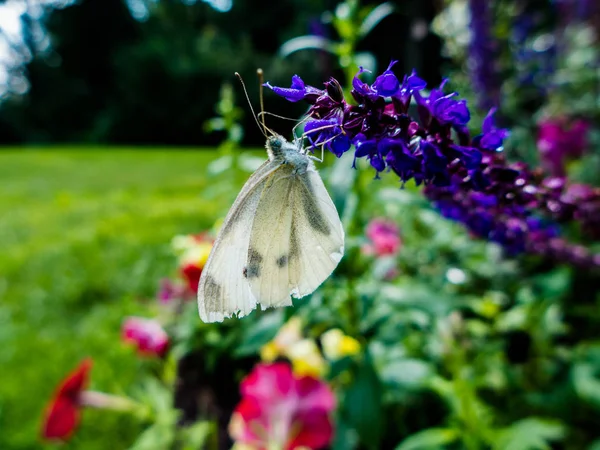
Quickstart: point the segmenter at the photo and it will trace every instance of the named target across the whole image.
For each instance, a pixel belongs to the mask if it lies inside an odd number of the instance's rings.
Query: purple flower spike
[[[378,174],[388,169],[395,174],[403,184],[413,179],[417,185],[425,184],[425,194],[441,211],[444,216],[463,223],[473,235],[498,243],[510,254],[530,253],[584,267],[600,267],[600,255],[595,255],[580,246],[571,244],[558,236],[557,223],[577,221],[582,232],[594,238],[600,235],[600,189],[568,184],[564,178],[543,178],[542,172],[531,170],[523,163],[508,164],[501,153],[508,131],[497,127],[494,122],[495,107],[491,109],[483,122],[481,134],[472,138],[467,125],[471,117],[466,101],[454,93],[444,94],[445,80],[426,97],[420,95],[426,83],[414,72],[400,83],[392,71],[393,61],[384,73],[378,76],[371,87],[358,78],[365,70],[361,69],[354,79],[352,95],[356,103],[350,103],[345,99],[340,84],[331,78],[322,91],[305,85],[299,77],[294,77],[291,88],[269,87],[290,101],[306,100],[310,105],[305,132],[312,145],[324,145],[338,157],[355,146],[355,158],[366,158]],[[411,97],[415,98],[419,120],[408,114]],[[543,142],[550,140],[556,130],[548,128],[543,134]],[[569,143],[578,142],[574,136]]]

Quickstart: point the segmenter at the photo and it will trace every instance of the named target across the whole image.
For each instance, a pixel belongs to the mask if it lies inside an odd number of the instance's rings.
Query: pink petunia
[[[366,234],[371,242],[363,247],[363,252],[367,254],[374,254],[378,256],[393,255],[398,252],[402,244],[398,227],[394,222],[380,218],[376,218],[369,223],[366,230]]]
[[[320,380],[311,376],[296,377],[287,363],[279,362],[272,364],[259,364],[241,383],[242,399],[233,413],[229,429],[231,437],[237,442],[255,450],[264,450],[274,448],[289,450],[301,448],[319,449],[328,445],[333,437],[333,428],[331,413],[335,407],[335,397],[327,384]]]
[[[122,337],[125,342],[131,342],[135,344],[140,354],[147,355],[163,356],[167,351],[169,344],[169,337],[158,321],[152,319],[148,319],[137,317],[128,317],[124,322],[122,328]]]

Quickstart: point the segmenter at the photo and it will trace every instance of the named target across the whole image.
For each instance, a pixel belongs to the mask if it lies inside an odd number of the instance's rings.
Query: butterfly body
[[[201,319],[206,322],[222,321],[226,317],[247,315],[259,304],[264,308],[292,305],[290,296],[299,298],[312,293],[332,272],[342,257],[344,250],[344,232],[337,212],[310,157],[304,152],[299,141],[289,142],[279,135],[268,137],[266,147],[269,158],[248,180],[228,213],[202,274],[198,290],[198,305]]]

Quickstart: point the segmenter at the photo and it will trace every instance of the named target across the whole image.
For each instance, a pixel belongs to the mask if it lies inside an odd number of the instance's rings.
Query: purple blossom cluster
[[[567,261],[575,265],[585,267],[600,267],[600,255],[594,254],[583,246],[571,244],[559,236],[558,223],[575,221],[580,224],[583,232],[593,238],[600,238],[600,190],[584,185],[567,185],[564,178],[543,178],[540,171],[531,171],[524,163],[507,164],[501,155],[485,155],[481,164],[487,167],[483,171],[488,183],[484,190],[476,192],[458,181],[446,187],[427,186],[424,193],[438,208],[445,217],[461,222],[475,235],[502,245],[509,254],[529,253],[537,254],[556,261]]]
[[[471,117],[466,100],[457,98],[457,92],[444,93],[445,79],[439,87],[431,90],[427,97],[421,93],[426,87],[426,82],[413,73],[400,82],[392,70],[395,61],[370,85],[362,81],[359,76],[367,70],[361,68],[353,81],[352,96],[357,104],[350,104],[345,99],[339,82],[333,78],[326,82],[324,91],[304,84],[300,77],[294,75],[290,89],[265,85],[291,102],[303,100],[311,104],[305,128],[307,139],[314,146],[323,145],[338,157],[345,153],[354,145],[356,158],[366,157],[377,173],[392,169],[403,182],[413,179],[419,184],[424,183],[439,186],[450,185],[449,169],[457,164],[466,169],[465,177],[476,187],[482,187],[483,180],[480,169],[483,152],[501,151],[503,139],[508,135],[506,130],[497,128],[493,121],[493,110],[486,118],[481,135],[472,140],[466,127]],[[416,101],[419,118],[418,122],[407,114],[412,98]]]
[[[377,173],[388,171],[395,173],[403,184],[410,180],[426,186],[425,193],[447,217],[463,222],[474,235],[500,243],[510,254],[530,252],[586,266],[600,266],[600,255],[592,255],[583,248],[569,244],[559,237],[558,222],[578,221],[583,230],[592,234],[600,230],[600,191],[580,186],[568,187],[564,182],[558,187],[556,179],[544,179],[541,171],[532,171],[524,164],[508,164],[501,153],[508,131],[497,127],[494,122],[495,107],[491,109],[483,122],[482,133],[472,138],[467,127],[470,115],[466,100],[459,98],[456,92],[444,93],[445,81],[425,95],[426,83],[414,72],[400,80],[392,70],[393,63],[370,85],[360,79],[365,71],[362,67],[353,80],[351,94],[355,103],[348,102],[338,81],[332,78],[320,89],[307,85],[295,74],[290,88],[265,85],[291,102],[305,101],[310,104],[304,134],[313,147],[324,146],[338,157],[354,148],[354,158],[366,158]],[[409,115],[409,107],[414,99],[418,120]]]

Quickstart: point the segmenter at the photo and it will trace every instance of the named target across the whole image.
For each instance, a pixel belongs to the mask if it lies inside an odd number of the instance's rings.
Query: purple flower
[[[274,92],[292,102],[296,102],[302,100],[307,100],[321,96],[324,92],[310,86],[306,86],[303,80],[297,75],[292,76],[292,83],[290,88],[283,88],[271,86],[268,82],[263,85],[273,90]]]
[[[484,156],[481,162],[482,172],[486,177],[487,184],[478,191],[472,190],[472,183],[466,183],[454,174],[450,185],[442,186],[431,184],[425,189],[425,193],[434,203],[445,217],[463,223],[473,235],[498,243],[511,255],[529,253],[562,262],[567,262],[584,267],[600,267],[600,255],[595,255],[577,245],[570,244],[559,237],[558,223],[575,219],[579,221],[583,229],[593,237],[596,230],[600,230],[600,190],[581,185],[567,186],[562,178],[549,178],[541,181],[523,164],[508,165],[500,154]]]
[[[370,86],[359,78],[360,75],[365,72],[371,72],[361,66],[358,73],[354,77],[352,83],[355,98],[357,97],[362,100],[364,98],[368,99],[373,101],[377,99],[380,95],[377,90]]]
[[[312,146],[324,145],[338,157],[350,149],[352,143],[355,147],[355,158],[366,157],[378,173],[390,168],[405,182],[414,178],[417,183],[449,184],[448,168],[450,164],[463,164],[467,171],[463,176],[477,181],[476,185],[485,185],[478,167],[481,160],[481,149],[477,144],[469,145],[470,138],[466,125],[471,117],[465,100],[457,98],[457,93],[444,94],[443,89],[447,79],[427,97],[421,96],[420,91],[425,88],[425,83],[414,71],[400,82],[392,70],[396,61],[392,61],[386,70],[370,85],[360,80],[360,75],[367,70],[361,68],[354,78],[352,94],[358,105],[349,104],[344,98],[342,88],[334,78],[325,83],[325,91],[305,85],[299,77],[294,76],[291,89],[268,86],[276,93],[291,101],[303,99],[311,104],[308,114],[310,118],[305,128],[306,135]],[[417,122],[407,115],[409,102],[413,95],[420,108],[421,122]],[[458,144],[452,141],[451,128],[456,129],[460,138]]]
[[[355,152],[355,158],[366,157],[370,160],[371,166],[378,172],[383,171],[386,167],[386,165],[380,150],[378,142],[374,139],[369,140],[365,139],[364,135],[360,134],[355,138],[354,144],[356,149]]]
[[[436,145],[425,141],[421,141],[420,148],[423,156],[422,163],[422,167],[425,179],[431,180],[432,183],[439,186],[448,184],[447,159]]]
[[[509,131],[506,129],[497,128],[494,123],[494,115],[497,109],[494,107],[489,111],[484,120],[482,126],[482,134],[474,138],[479,144],[482,149],[494,151],[502,151],[503,147],[503,142],[509,135]]]
[[[470,119],[470,113],[468,109],[466,100],[462,100],[458,101],[452,98],[458,94],[452,93],[434,100],[431,110],[433,116],[443,124],[460,125],[466,125]]]
[[[445,216],[463,223],[474,235],[496,242],[504,247],[509,254],[532,253],[585,266],[600,266],[600,258],[559,238],[557,224],[575,220],[579,222],[583,231],[592,235],[600,233],[600,190],[569,189],[562,179],[542,179],[538,171],[532,171],[523,163],[508,164],[501,154],[508,131],[494,124],[495,107],[491,109],[483,122],[481,134],[472,138],[467,127],[471,116],[466,101],[453,92],[444,94],[445,80],[426,97],[421,94],[426,83],[413,72],[400,83],[392,70],[394,62],[370,86],[358,77],[365,71],[362,67],[354,78],[352,95],[357,104],[350,103],[345,99],[340,85],[334,78],[325,83],[325,91],[306,86],[295,76],[291,89],[271,88],[284,98],[305,99],[310,105],[306,133],[312,145],[324,145],[338,157],[355,146],[355,158],[366,158],[378,174],[387,170],[396,174],[403,184],[410,180],[426,185],[425,192]],[[408,116],[408,107],[413,96],[417,105],[418,119]],[[580,142],[573,135],[568,142],[577,149]]]
[[[399,81],[396,76],[391,69],[398,61],[392,61],[389,65],[386,71],[383,72],[383,74],[377,77],[372,87],[372,88],[378,95],[386,97],[391,97],[395,95],[400,89],[400,85]]]
[[[449,79],[444,79],[438,88],[432,89],[428,97],[423,97],[417,92],[415,96],[417,104],[420,108],[420,113],[422,122],[427,123],[430,117],[434,118],[441,124],[447,124],[455,126],[462,126],[467,124],[470,119],[470,113],[468,109],[466,100],[457,100],[453,98],[458,95],[456,92],[444,95],[443,88]]]
[[[351,145],[349,137],[342,132],[338,118],[330,118],[328,119],[308,121],[305,126],[304,131],[313,148],[319,145],[324,145],[333,153],[339,157],[349,149]]]
[[[415,177],[417,184],[419,184],[423,179],[417,176],[420,169],[420,160],[408,148],[402,139],[384,138],[379,144],[381,154],[386,156],[385,157],[386,164],[399,176],[403,183]]]

